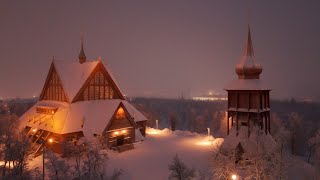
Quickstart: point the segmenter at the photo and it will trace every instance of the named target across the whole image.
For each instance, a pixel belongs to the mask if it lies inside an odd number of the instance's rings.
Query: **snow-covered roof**
[[[64,61],[54,60],[53,63],[59,76],[64,90],[68,97],[71,102],[82,86],[99,62],[100,61],[87,61],[83,63],[82,64],[78,62]]]
[[[264,82],[259,79],[238,79],[234,80],[230,83],[223,89],[227,90],[272,90]]]
[[[101,134],[104,130],[108,124],[121,102],[127,110],[131,117],[133,117],[135,122],[147,120],[148,119],[144,116],[128,102],[124,100],[116,99],[112,99],[110,100],[105,100],[83,101],[77,102],[70,104],[65,102],[43,101],[39,101],[22,116],[20,118],[20,126],[23,128],[27,126],[34,128],[41,129],[49,131],[60,134],[63,134],[81,131],[85,134]],[[36,108],[40,106],[53,107],[58,107],[58,109],[54,115],[37,113]]]

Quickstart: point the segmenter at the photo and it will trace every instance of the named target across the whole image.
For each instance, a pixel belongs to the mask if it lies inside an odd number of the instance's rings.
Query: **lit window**
[[[125,118],[125,113],[123,108],[121,107],[120,107],[117,112],[116,115],[116,119],[121,119]]]

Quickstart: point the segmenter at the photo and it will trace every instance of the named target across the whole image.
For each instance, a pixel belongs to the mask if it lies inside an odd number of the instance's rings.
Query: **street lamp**
[[[232,180],[236,180],[237,178],[237,176],[235,175],[233,175],[231,176]]]
[[[45,155],[46,141],[42,140],[38,142],[42,144],[43,144],[43,150],[42,148],[43,153],[43,157],[42,161],[43,165],[43,170],[42,168],[43,172],[43,180],[45,180],[45,166],[44,168],[45,162],[44,163],[45,159]],[[48,141],[48,143],[51,143],[49,144],[53,143],[53,138],[49,138]]]

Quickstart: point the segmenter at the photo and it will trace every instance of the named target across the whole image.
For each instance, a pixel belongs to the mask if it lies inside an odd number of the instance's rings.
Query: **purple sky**
[[[85,32],[85,51],[88,58],[92,59],[101,56],[105,64],[108,63],[122,90],[129,96],[150,96],[177,97],[182,92],[187,96],[205,93],[209,90],[223,92],[223,87],[236,76],[234,66],[239,60],[244,48],[248,21],[247,15],[248,1],[174,0],[156,0],[98,1],[101,3],[89,3],[89,1],[0,1],[0,56],[1,61],[0,70],[0,97],[29,97],[40,94],[48,71],[52,56],[76,62],[80,46],[80,33]],[[320,58],[320,2],[315,0],[305,1],[251,1],[250,6],[251,15],[250,20],[256,58],[262,64],[264,68],[261,78],[268,83],[273,90],[271,94],[273,98],[307,97],[320,97],[320,82],[319,78]]]

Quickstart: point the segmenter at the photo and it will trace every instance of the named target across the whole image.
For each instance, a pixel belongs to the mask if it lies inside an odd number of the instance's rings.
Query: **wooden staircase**
[[[31,147],[31,151],[34,157],[36,157],[42,154],[43,147],[44,147],[47,140],[51,133],[48,131],[42,130],[38,130],[31,138],[31,143],[32,141]]]

